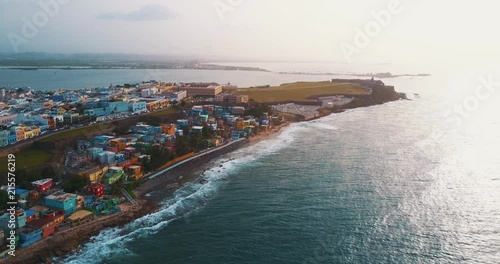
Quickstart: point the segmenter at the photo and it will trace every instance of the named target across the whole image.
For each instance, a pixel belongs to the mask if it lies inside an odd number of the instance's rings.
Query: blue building
[[[110,102],[108,108],[106,109],[108,114],[114,114],[123,113],[127,113],[129,110],[129,106],[128,102],[120,101],[122,102]]]
[[[64,210],[67,216],[71,215],[73,213],[77,210],[77,206],[76,199],[77,198],[76,194],[66,193],[62,191],[60,191],[46,197],[45,198],[45,204],[46,206],[62,210]]]
[[[94,118],[104,116],[106,115],[104,108],[91,108],[93,109],[88,109],[84,110],[84,115],[90,118]]]
[[[134,102],[129,104],[129,108],[130,112],[135,113],[139,113],[147,111],[147,106],[146,102]]]
[[[9,136],[7,137],[8,141],[9,146],[10,145],[13,144],[17,142],[17,136],[16,132],[12,131],[11,131]]]
[[[53,95],[52,98],[53,101],[56,102],[62,102],[64,99],[63,95]]]

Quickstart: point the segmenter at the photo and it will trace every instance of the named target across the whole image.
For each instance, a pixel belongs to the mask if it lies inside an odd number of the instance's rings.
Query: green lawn
[[[349,95],[365,95],[369,93],[369,91],[357,84],[341,83],[333,83],[326,81],[324,82],[304,82],[281,84],[283,85],[266,88],[247,88],[239,89],[234,93],[242,95],[247,95],[252,99],[258,102],[264,103],[284,101],[304,101],[308,102],[317,100],[311,97],[326,95],[342,94]]]
[[[171,107],[170,107],[163,110],[151,113],[146,114],[145,116],[159,117],[168,115],[176,113],[178,111],[175,108]]]
[[[49,142],[61,138],[69,137],[77,135],[82,135],[82,137],[90,133],[101,131],[111,125],[111,123],[105,123],[103,124],[97,124],[90,126],[70,130],[66,131],[41,139],[40,142]]]
[[[30,168],[34,168],[42,166],[49,163],[52,159],[53,155],[49,152],[40,150],[24,150],[15,154],[15,159],[16,171]],[[7,168],[8,158],[7,156],[3,157],[0,157],[0,172],[4,173],[7,172]]]

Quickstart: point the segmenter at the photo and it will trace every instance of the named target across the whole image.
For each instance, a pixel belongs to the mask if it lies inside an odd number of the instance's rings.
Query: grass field
[[[317,100],[314,97],[325,95],[343,94],[346,95],[365,95],[369,93],[368,90],[356,84],[351,84],[333,83],[327,81],[323,82],[304,82],[281,84],[283,85],[266,88],[248,88],[238,89],[234,94],[247,95],[256,102],[267,103],[271,102],[290,101],[296,101],[313,102]]]
[[[106,126],[112,125],[109,123],[105,123],[107,124],[98,124],[86,127],[79,128],[66,131],[41,139],[40,142],[49,142],[61,138],[69,137],[77,135],[82,135],[82,137],[87,134],[100,131],[104,128],[102,126],[108,127]]]
[[[23,169],[40,167],[44,165],[49,163],[52,159],[53,155],[49,152],[40,150],[25,150],[15,154],[16,158],[16,171],[23,170]],[[5,164],[4,166],[0,166],[0,172],[4,173],[7,172],[7,165],[8,157],[0,157],[0,164]]]
[[[176,113],[178,111],[175,108],[171,107],[170,107],[163,110],[151,113],[149,113],[143,116],[146,116],[159,117]]]

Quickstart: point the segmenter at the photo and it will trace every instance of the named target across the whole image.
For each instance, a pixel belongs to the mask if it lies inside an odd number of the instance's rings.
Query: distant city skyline
[[[0,0],[0,9],[5,10],[0,25],[0,52],[97,53],[113,53],[178,56],[201,59],[330,61],[412,63],[432,61],[438,63],[493,63],[500,59],[497,49],[500,43],[500,37],[493,31],[500,20],[496,13],[500,4],[489,0],[456,2],[450,0],[435,2],[402,0],[350,1],[330,0],[306,1],[264,0],[240,1],[216,0],[165,1],[157,0],[136,1],[130,0],[90,1],[50,0]],[[392,8],[394,13],[386,13]]]

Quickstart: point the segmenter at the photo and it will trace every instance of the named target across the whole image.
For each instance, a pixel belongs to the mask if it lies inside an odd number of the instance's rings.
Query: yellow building
[[[82,177],[83,177],[90,182],[94,183],[96,182],[100,182],[104,175],[108,170],[110,168],[107,166],[103,166],[105,167],[95,167],[91,169],[84,171],[80,172],[78,175]]]

